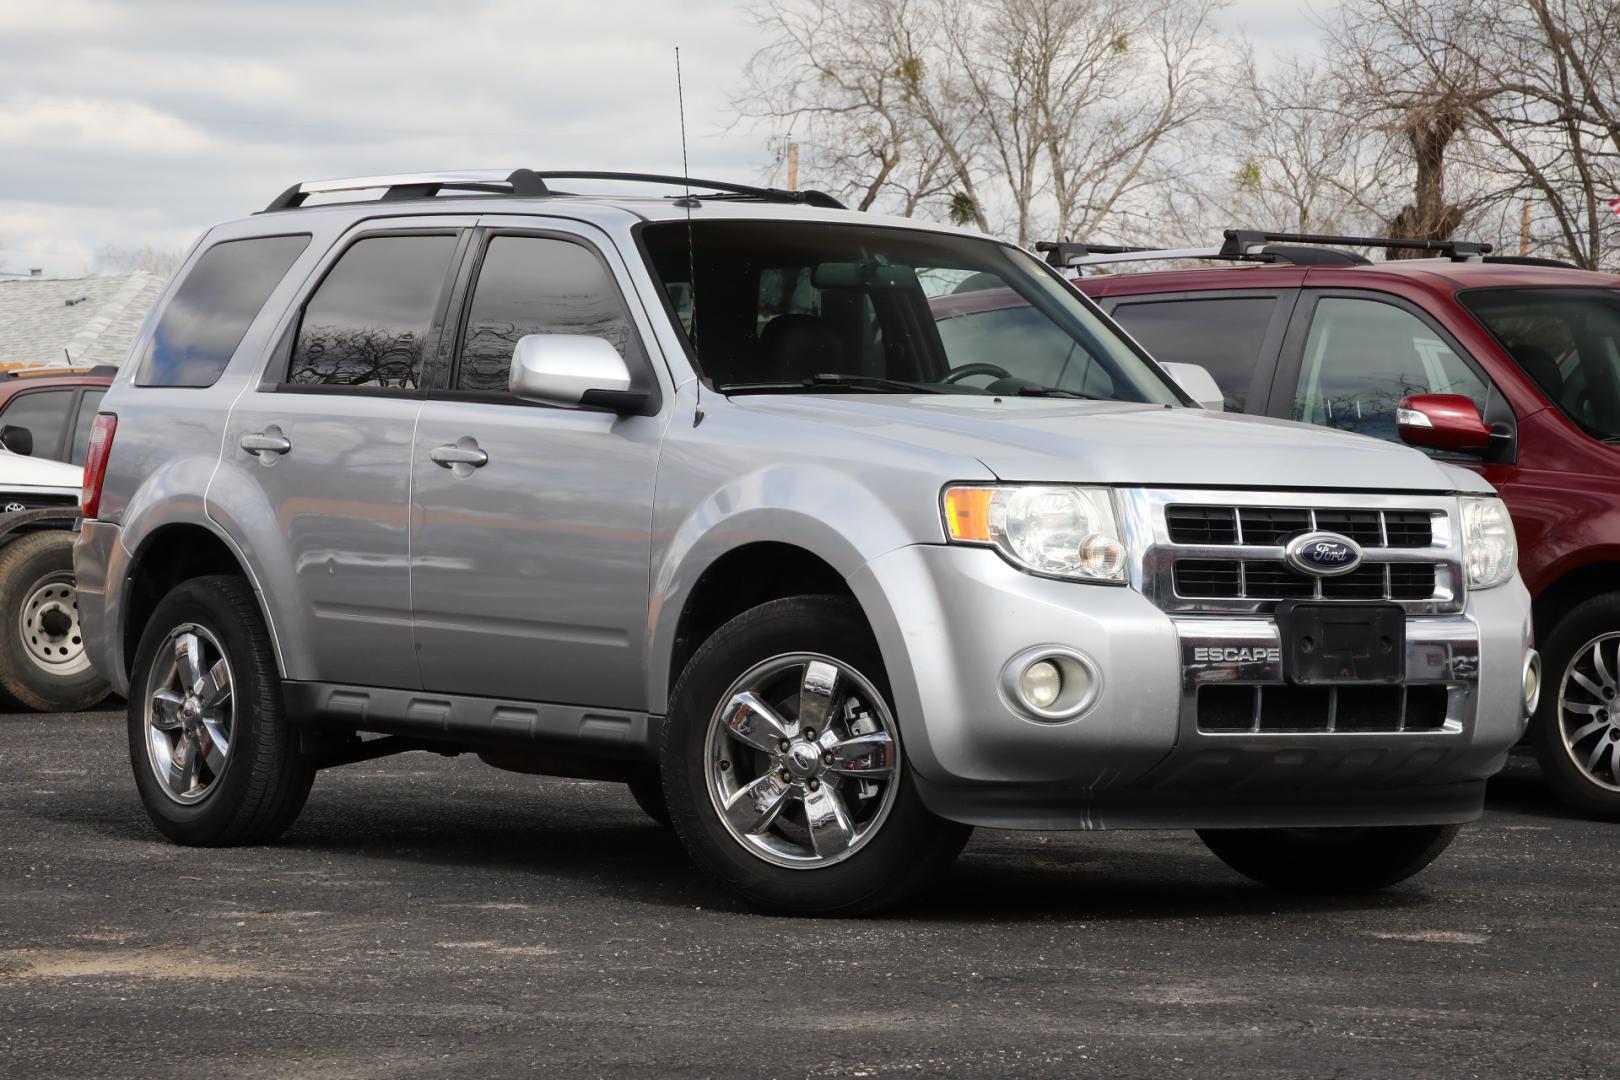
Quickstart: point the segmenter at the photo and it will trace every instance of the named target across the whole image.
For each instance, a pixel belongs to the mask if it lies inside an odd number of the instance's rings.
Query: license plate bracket
[[[1404,609],[1397,604],[1336,604],[1284,601],[1277,606],[1275,618],[1281,641],[1285,679],[1297,685],[1398,684],[1405,680],[1406,622]]]

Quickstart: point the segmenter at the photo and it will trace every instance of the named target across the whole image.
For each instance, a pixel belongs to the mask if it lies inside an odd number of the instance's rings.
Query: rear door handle
[[[274,425],[261,432],[245,434],[241,437],[239,444],[244,451],[261,456],[261,460],[266,460],[271,455],[284,455],[290,451],[292,444]]]
[[[449,468],[458,476],[467,476],[474,469],[484,466],[489,460],[488,454],[477,446],[476,440],[469,436],[464,436],[455,443],[438,446],[431,450],[429,456],[431,460],[442,467]]]

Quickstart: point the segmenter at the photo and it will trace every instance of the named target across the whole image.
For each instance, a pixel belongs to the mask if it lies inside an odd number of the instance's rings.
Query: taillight
[[[82,517],[89,519],[97,517],[107,465],[117,424],[116,414],[111,413],[99,413],[94,422],[89,438],[83,473],[83,484],[80,502]]]

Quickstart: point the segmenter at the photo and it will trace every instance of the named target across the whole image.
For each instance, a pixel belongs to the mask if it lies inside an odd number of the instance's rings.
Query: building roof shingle
[[[126,274],[77,278],[0,280],[0,369],[121,364],[141,324],[166,283],[164,277],[143,270]]]

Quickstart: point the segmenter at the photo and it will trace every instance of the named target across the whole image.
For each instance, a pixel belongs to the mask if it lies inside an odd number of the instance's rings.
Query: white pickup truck
[[[105,698],[110,688],[93,670],[83,645],[72,564],[72,549],[83,470],[79,465],[21,455],[0,446],[0,710],[74,711],[88,708]]]

